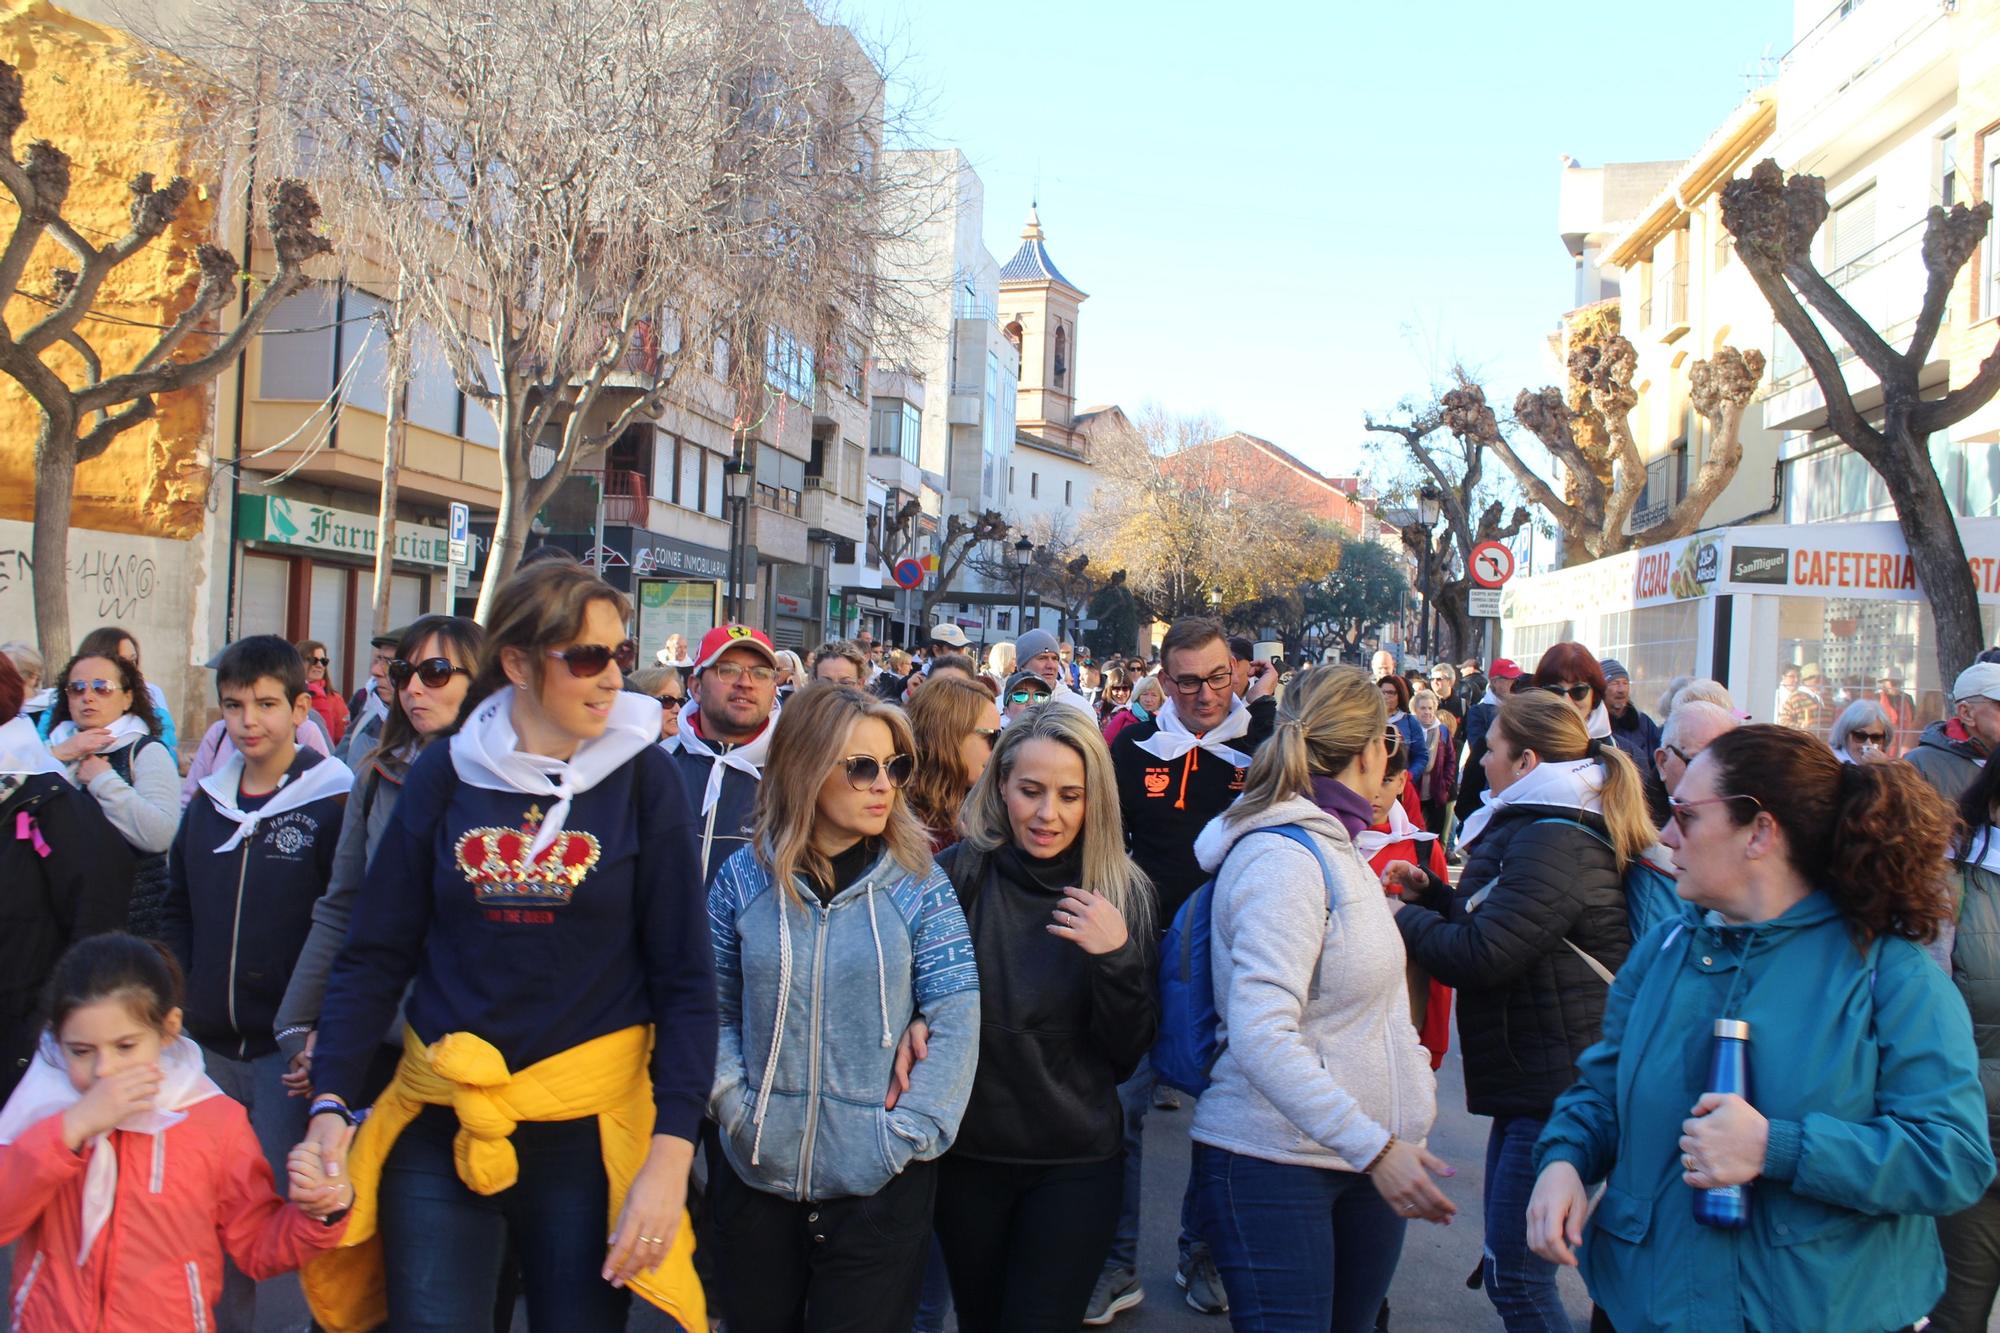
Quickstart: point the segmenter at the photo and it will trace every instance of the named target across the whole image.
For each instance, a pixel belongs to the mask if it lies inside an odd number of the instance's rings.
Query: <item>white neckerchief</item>
[[[45,1033],[36,1056],[30,1060],[22,1079],[0,1113],[0,1146],[10,1145],[31,1127],[63,1112],[82,1098],[64,1070],[64,1059],[52,1035]],[[184,1035],[163,1047],[159,1063],[165,1077],[152,1111],[137,1112],[119,1123],[118,1130],[155,1136],[186,1119],[185,1108],[221,1094],[221,1090],[206,1074],[202,1051],[196,1043]],[[116,1197],[118,1172],[117,1153],[105,1133],[87,1140],[88,1158],[83,1191],[81,1243],[76,1260],[79,1269],[87,1260],[95,1240],[109,1220]]]
[[[1600,702],[1586,719],[1587,734],[1592,738],[1605,739],[1610,738],[1613,733],[1607,707]]]
[[[2000,875],[2000,828],[1989,824],[1979,835],[1983,842],[1980,858],[1971,864]]]
[[[352,723],[352,729],[357,732],[365,731],[372,719],[387,719],[389,709],[376,691],[371,687],[365,693],[364,703]]]
[[[761,781],[761,769],[769,749],[779,711],[775,703],[770,718],[756,737],[719,754],[696,733],[694,722],[699,713],[699,704],[692,699],[681,709],[681,724],[675,735],[659,742],[669,753],[684,752],[708,758],[711,762],[704,792],[702,810],[705,816],[719,800],[725,768],[733,768],[748,775],[754,781]]]
[[[31,721],[25,716],[17,716],[0,727],[0,774],[25,776],[47,773],[67,774],[65,768],[52,755]]]
[[[1399,800],[1389,807],[1388,818],[1389,830],[1366,829],[1355,835],[1353,841],[1363,858],[1370,859],[1384,847],[1394,843],[1409,841],[1420,843],[1435,840],[1438,835],[1417,828],[1409,819]]]
[[[233,753],[220,768],[201,779],[199,787],[207,794],[217,812],[237,825],[235,831],[213,851],[217,854],[228,854],[254,835],[261,821],[328,796],[347,793],[352,788],[352,773],[340,761],[325,757],[294,779],[289,771],[281,777],[278,786],[261,806],[247,813],[239,807],[241,780],[247,764],[240,752]]]
[[[1483,806],[1466,820],[1459,831],[1458,847],[1466,847],[1478,838],[1497,810],[1509,805],[1539,805],[1602,813],[1601,793],[1604,780],[1604,766],[1598,759],[1589,757],[1575,761],[1543,763],[1496,795],[1490,789],[1482,794]]]
[[[529,850],[530,860],[550,846],[560,832],[575,796],[587,791],[658,739],[662,706],[656,700],[636,692],[622,691],[613,697],[609,722],[603,735],[583,742],[569,761],[520,751],[511,719],[512,686],[500,688],[483,703],[449,742],[453,765],[460,780],[482,789],[553,798]]]
[[[57,697],[54,688],[43,688],[28,696],[24,701],[21,710],[23,714],[38,716],[52,708]]]
[[[1232,698],[1231,709],[1222,721],[1201,736],[1193,735],[1179,717],[1176,700],[1169,698],[1157,714],[1158,728],[1153,736],[1137,742],[1138,747],[1167,762],[1178,759],[1197,748],[1210,752],[1235,767],[1245,768],[1252,762],[1249,756],[1224,743],[1247,735],[1250,724],[1249,709],[1241,699]]]
[[[112,743],[97,753],[107,754],[152,734],[136,715],[128,713],[120,716],[106,727],[112,738]],[[55,724],[48,738],[48,743],[51,749],[77,735],[81,729],[71,719]]]

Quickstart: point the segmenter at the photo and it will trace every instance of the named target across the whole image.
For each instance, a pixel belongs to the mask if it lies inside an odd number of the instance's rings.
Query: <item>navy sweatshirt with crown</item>
[[[349,937],[330,973],[314,1056],[315,1089],[357,1103],[367,1066],[407,984],[414,978],[405,1017],[424,1043],[463,1030],[494,1044],[514,1072],[592,1039],[639,1023],[656,1026],[651,1066],[658,1132],[693,1140],[710,1092],[717,1049],[717,998],[694,811],[670,757],[652,745],[574,799],[559,837],[528,870],[521,863],[548,799],[475,787],[457,779],[447,742],[427,747],[411,767],[391,825],[380,840],[355,903]]]

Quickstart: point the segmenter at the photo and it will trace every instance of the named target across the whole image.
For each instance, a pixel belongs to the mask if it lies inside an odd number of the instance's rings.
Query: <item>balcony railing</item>
[[[603,472],[603,497],[605,524],[611,525],[645,526],[648,515],[649,499],[647,480],[643,474],[629,470],[608,469]]]
[[[1829,282],[1893,348],[1906,337],[1921,307],[1928,276],[1922,261],[1922,240],[1927,223],[1919,221],[1895,233],[1826,275]],[[1782,327],[1775,324],[1770,374],[1773,390],[1811,373],[1795,343]],[[1820,320],[1820,326],[1841,364],[1851,360],[1854,354],[1844,341]]]

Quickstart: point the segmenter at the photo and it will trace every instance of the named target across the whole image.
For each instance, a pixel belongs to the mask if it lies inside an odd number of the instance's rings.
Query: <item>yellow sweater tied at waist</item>
[[[516,1184],[520,1165],[510,1136],[519,1123],[597,1118],[610,1195],[606,1234],[613,1232],[628,1190],[650,1150],[655,1116],[649,1068],[652,1028],[642,1025],[611,1032],[512,1073],[497,1048],[478,1036],[458,1031],[426,1046],[406,1028],[404,1053],[394,1077],[356,1133],[346,1164],[356,1197],[343,1242],[302,1269],[301,1277],[312,1312],[327,1333],[365,1333],[388,1319],[376,1197],[382,1169],[398,1136],[427,1105],[451,1106],[460,1124],[453,1147],[457,1175],[474,1192],[491,1196]],[[684,1211],[673,1244],[659,1263],[626,1284],[693,1333],[708,1329],[704,1295],[693,1268],[693,1231]]]

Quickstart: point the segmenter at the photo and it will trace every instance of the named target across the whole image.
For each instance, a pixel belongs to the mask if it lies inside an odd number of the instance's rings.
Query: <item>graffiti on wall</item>
[[[72,611],[90,610],[90,619],[109,622],[136,620],[158,588],[156,561],[150,555],[95,545],[72,551],[70,565]],[[29,551],[19,548],[0,548],[0,599],[14,593],[32,597],[33,562]]]

